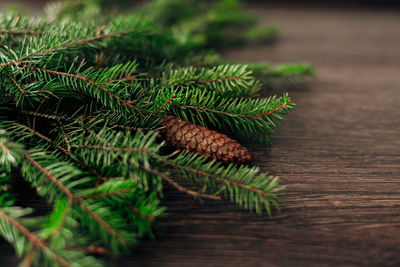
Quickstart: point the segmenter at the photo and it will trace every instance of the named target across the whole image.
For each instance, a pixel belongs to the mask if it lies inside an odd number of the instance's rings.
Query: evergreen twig
[[[160,201],[167,185],[194,198],[216,200],[226,199],[251,211],[273,215],[272,207],[279,211],[279,193],[284,188],[278,185],[278,178],[260,172],[257,167],[219,163],[202,156],[178,150],[170,154],[162,138],[162,131],[166,129],[165,119],[172,115],[189,122],[220,130],[242,133],[266,143],[270,143],[270,136],[286,114],[296,108],[288,94],[259,98],[257,94],[264,85],[271,87],[275,81],[299,81],[312,75],[313,69],[309,64],[283,64],[272,68],[267,64],[237,64],[222,59],[214,49],[234,45],[276,40],[278,30],[274,27],[252,29],[255,22],[254,16],[244,11],[236,0],[201,4],[193,0],[153,0],[129,13],[111,16],[102,5],[103,1],[77,1],[49,5],[46,16],[36,18],[10,13],[0,16],[0,235],[12,244],[25,266],[102,266],[101,258],[89,254],[103,255],[129,252],[141,237],[148,236],[153,238],[161,217],[167,215]],[[18,174],[48,203],[49,211],[46,215],[38,215],[29,208],[20,208],[15,206],[23,196],[13,181]],[[186,178],[184,186],[176,178]],[[180,136],[179,140],[189,141]]]

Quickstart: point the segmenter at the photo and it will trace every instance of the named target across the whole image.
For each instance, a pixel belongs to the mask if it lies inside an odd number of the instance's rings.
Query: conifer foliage
[[[271,78],[297,79],[312,75],[312,66],[305,64],[284,65],[272,68],[267,65],[245,65],[224,61],[213,49],[258,41],[270,41],[276,39],[278,30],[273,27],[255,28],[254,15],[244,12],[236,0],[211,1],[207,2],[179,0],[154,0],[123,14],[110,11],[106,1],[95,0],[52,2],[46,9],[46,16],[32,18],[13,12],[0,14],[0,235],[14,247],[24,266],[102,266],[102,259],[93,255],[128,253],[142,236],[154,237],[160,217],[165,216],[165,209],[160,202],[166,185],[198,199],[229,200],[249,210],[270,215],[272,206],[278,209],[280,187],[277,178],[259,172],[258,167],[216,161],[184,150],[171,152],[160,137],[166,118],[173,116],[186,121],[214,129],[242,133],[268,144],[274,128],[295,106],[288,95],[257,98],[257,92],[263,87],[257,76],[264,82]],[[30,185],[49,205],[48,215],[39,215],[30,207],[16,207],[19,196],[18,188],[13,181],[18,177]],[[177,177],[186,178],[192,186],[182,185]]]

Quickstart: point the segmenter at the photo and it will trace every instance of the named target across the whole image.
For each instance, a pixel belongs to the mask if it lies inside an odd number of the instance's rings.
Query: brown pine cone
[[[209,129],[205,127],[184,121],[174,116],[167,116],[163,124],[164,126],[161,132],[164,139],[168,142],[170,146],[176,149],[185,149],[189,151],[221,161],[225,163],[248,164],[252,161],[252,157],[248,150],[242,146],[236,141],[225,135]]]

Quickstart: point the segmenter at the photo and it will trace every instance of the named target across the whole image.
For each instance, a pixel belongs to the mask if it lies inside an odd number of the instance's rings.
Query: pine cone
[[[189,151],[221,161],[225,163],[248,164],[252,161],[252,157],[248,150],[242,146],[236,141],[225,135],[209,129],[205,127],[191,123],[189,123],[174,116],[167,116],[164,122],[164,127],[161,133],[163,137],[170,145],[172,147],[176,149],[185,149]]]

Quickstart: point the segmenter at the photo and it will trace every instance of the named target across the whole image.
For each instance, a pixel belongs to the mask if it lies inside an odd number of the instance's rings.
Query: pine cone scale
[[[176,149],[185,149],[189,151],[221,161],[225,163],[248,164],[252,161],[252,156],[247,150],[236,141],[225,135],[196,124],[190,123],[173,116],[167,116],[164,122],[164,127],[161,132],[164,139],[168,142],[170,146]]]

